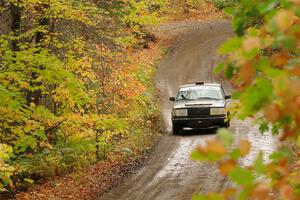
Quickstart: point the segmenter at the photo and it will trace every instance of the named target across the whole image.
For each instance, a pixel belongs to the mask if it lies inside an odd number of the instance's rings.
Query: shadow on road
[[[212,129],[207,129],[191,130],[185,130],[180,132],[180,134],[174,136],[186,137],[190,136],[203,135],[212,135],[217,133],[218,128],[210,128]]]

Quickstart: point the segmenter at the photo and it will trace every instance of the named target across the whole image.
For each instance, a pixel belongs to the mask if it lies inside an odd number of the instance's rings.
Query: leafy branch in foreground
[[[240,141],[240,145],[236,148],[231,145],[232,137],[229,131],[221,130],[216,140],[207,142],[207,146],[195,150],[192,156],[195,160],[208,161],[217,161],[221,174],[228,177],[234,184],[232,188],[228,188],[221,192],[195,196],[194,200],[209,199],[287,199],[291,200],[300,198],[299,188],[300,184],[299,158],[286,145],[287,140],[300,146],[300,71],[299,63],[300,25],[300,2],[296,0],[282,1],[273,0],[253,2],[242,0],[237,3],[240,10],[247,13],[247,18],[233,12],[235,29],[240,30],[239,35],[223,43],[219,49],[219,53],[228,54],[227,61],[214,68],[216,72],[224,72],[225,77],[233,82],[237,90],[233,97],[240,102],[234,104],[236,116],[242,119],[253,117],[259,125],[262,133],[270,132],[279,137],[280,143],[277,150],[270,155],[268,161],[263,160],[264,152],[261,152],[250,166],[239,166],[239,160],[249,152],[251,145],[249,141]],[[257,18],[257,13],[259,13],[261,23],[248,28],[243,24],[248,23],[247,19]],[[244,21],[236,25],[237,21]],[[247,12],[252,10],[256,12]]]

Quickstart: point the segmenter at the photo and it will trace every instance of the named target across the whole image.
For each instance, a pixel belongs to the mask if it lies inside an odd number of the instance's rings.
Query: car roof
[[[194,83],[190,84],[185,84],[180,86],[179,89],[191,87],[200,86],[210,86],[221,87],[221,84],[217,83]]]

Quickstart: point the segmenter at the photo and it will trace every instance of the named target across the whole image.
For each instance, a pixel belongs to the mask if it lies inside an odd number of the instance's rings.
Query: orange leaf
[[[274,65],[278,67],[282,67],[281,68],[285,65],[286,65],[290,58],[290,57],[287,52],[283,51],[282,52],[275,54],[271,56],[271,61],[273,64]]]
[[[300,78],[300,67],[296,67],[290,70],[290,74],[296,76]]]
[[[234,168],[236,163],[235,162],[234,160],[228,160],[224,162],[219,165],[219,170],[221,174],[225,176],[229,175],[229,174],[233,168]]]
[[[295,97],[299,95],[300,95],[300,85],[298,81],[298,80],[296,81],[290,81],[289,84],[289,88],[291,95]]]
[[[285,200],[289,200],[294,199],[294,197],[293,192],[294,194],[293,188],[292,186],[285,184],[286,185],[282,185],[279,189],[280,195],[280,199]]]
[[[300,95],[296,97],[296,102],[295,102],[297,107],[298,107],[299,110],[300,108]]]
[[[288,138],[292,138],[296,136],[296,130],[291,128],[287,126],[285,126],[283,130],[283,134],[280,139],[282,141],[287,139]]]
[[[299,6],[300,6],[300,0],[290,0],[290,1]]]
[[[296,122],[298,127],[300,127],[300,115],[299,113],[296,117]]]
[[[233,188],[228,188],[223,191],[224,196],[226,199],[230,199],[236,194],[237,190]]]
[[[225,154],[226,154],[226,149],[222,143],[220,141],[216,140],[210,140],[212,141],[208,141],[207,146],[207,152],[214,153],[221,156]]]
[[[283,176],[287,175],[289,173],[290,167],[290,166],[287,159],[285,158],[286,159],[282,159],[276,167],[277,174],[278,173],[279,173]],[[284,179],[283,182],[285,181]]]
[[[267,200],[271,198],[269,196],[270,188],[267,184],[263,183],[261,183],[257,185],[253,191],[251,195],[251,196],[253,199],[262,200]]]
[[[246,156],[249,152],[251,148],[251,143],[247,140],[241,140],[239,146],[239,151],[240,149],[241,156]]]
[[[294,112],[295,113],[297,111],[298,107],[296,103],[296,99],[295,98],[291,98],[291,95],[286,101],[285,107],[284,110],[286,114],[291,114],[292,116]]]
[[[255,72],[253,68],[252,63],[248,62],[245,65],[240,68],[239,75],[241,79],[245,82],[245,84],[249,85],[252,82],[253,78]]]
[[[272,122],[276,122],[280,118],[282,113],[281,112],[281,107],[280,109],[279,105],[275,104],[271,104],[267,106],[264,110],[264,115],[267,120],[267,121]]]

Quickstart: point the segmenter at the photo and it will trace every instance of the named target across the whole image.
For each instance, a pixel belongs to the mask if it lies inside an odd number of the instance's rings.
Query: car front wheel
[[[229,120],[225,122],[224,123],[222,127],[229,128],[230,126],[230,120]]]

